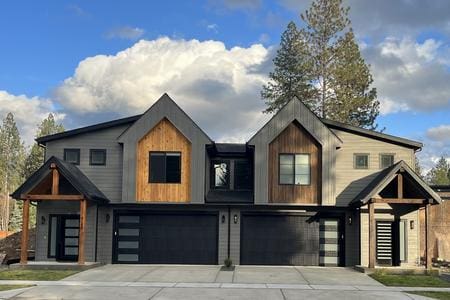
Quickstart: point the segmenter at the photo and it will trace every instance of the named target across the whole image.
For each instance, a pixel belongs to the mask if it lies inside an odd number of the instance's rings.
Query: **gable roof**
[[[321,121],[330,128],[336,129],[356,134],[379,140],[396,144],[417,150],[422,148],[423,144],[420,142],[407,139],[375,131],[335,121],[327,119],[322,118]]]
[[[404,170],[422,189],[429,197],[437,203],[441,203],[441,199],[439,195],[434,191],[412,170],[407,163],[402,160],[395,164],[382,170],[378,174],[357,196],[350,202],[350,206],[362,206],[366,204],[390,183],[394,179],[396,175],[400,170]]]
[[[15,199],[20,199],[21,195],[27,193],[31,190],[38,184],[51,172],[50,166],[53,162],[56,166],[61,175],[81,194],[88,200],[96,202],[105,203],[109,202],[109,200],[87,177],[79,168],[72,164],[64,161],[54,156],[52,156],[35,172],[15,191],[10,195]]]
[[[167,113],[173,114],[178,113],[185,118],[191,126],[197,129],[201,134],[205,138],[212,144],[212,139],[202,130],[182,108],[165,92],[144,114],[140,115],[139,118],[118,137],[118,141],[124,141],[129,133],[130,131],[141,126],[141,123],[146,122],[146,116],[150,116],[153,111],[160,118],[157,120],[152,120],[153,123],[158,123],[162,118],[166,117],[179,130],[186,136],[187,136],[183,131],[184,128],[180,128],[174,124],[174,120],[171,120],[171,116]],[[151,128],[147,128],[148,131]]]

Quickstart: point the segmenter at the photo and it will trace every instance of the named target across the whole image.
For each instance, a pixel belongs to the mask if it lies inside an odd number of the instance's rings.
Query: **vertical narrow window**
[[[49,242],[48,257],[50,258],[54,258],[56,255],[56,247],[57,227],[57,217],[55,216],[51,216],[49,220]]]
[[[227,189],[229,188],[230,180],[230,176],[229,161],[212,161],[212,178],[211,182],[212,188],[221,189]]]
[[[368,169],[369,161],[369,155],[367,154],[354,154],[354,168],[357,169]]]
[[[380,168],[383,169],[388,167],[394,164],[394,155],[392,154],[380,154]]]
[[[279,184],[283,184],[292,185],[292,184],[299,185],[310,185],[311,179],[311,169],[310,154],[280,154],[279,159]]]
[[[177,152],[149,152],[149,183],[181,183],[181,153]]]
[[[401,262],[405,262],[407,258],[407,244],[408,246],[407,239],[407,225],[406,220],[401,220],[399,224],[399,256]]]
[[[65,161],[73,164],[78,165],[80,164],[80,149],[64,149],[64,159]]]

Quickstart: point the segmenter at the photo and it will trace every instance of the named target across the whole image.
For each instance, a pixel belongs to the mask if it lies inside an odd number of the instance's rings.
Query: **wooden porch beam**
[[[28,195],[21,195],[21,199],[27,200],[50,200],[55,201],[59,200],[64,201],[80,201],[84,199],[84,195],[30,195],[26,194]]]
[[[29,212],[30,200],[26,199],[23,203],[22,227],[21,242],[20,263],[20,264],[25,265],[27,264],[28,258],[28,250],[29,228]]]
[[[375,221],[374,210],[375,212],[374,205],[376,204],[371,201],[368,204],[369,216],[368,214],[369,222],[369,262],[368,267],[370,268],[374,268],[375,266],[375,252],[376,244],[375,246],[376,241],[375,230]]]
[[[58,195],[59,193],[59,172],[57,168],[56,169],[56,164],[52,163],[51,165],[52,173],[52,189],[51,191],[52,195]]]
[[[431,269],[432,265],[431,243],[430,212],[431,205],[427,204],[425,207],[425,261],[426,267],[427,269]]]
[[[403,177],[402,173],[398,173],[397,178],[398,189],[398,193],[397,198],[402,199],[403,197]]]
[[[424,204],[426,203],[426,199],[406,198],[375,198],[371,200],[373,201],[371,202],[378,203],[398,204]]]
[[[79,231],[78,260],[78,264],[80,265],[84,265],[85,263],[85,233],[86,227],[85,229],[86,223],[86,222],[87,201],[84,199],[80,201],[80,218]]]

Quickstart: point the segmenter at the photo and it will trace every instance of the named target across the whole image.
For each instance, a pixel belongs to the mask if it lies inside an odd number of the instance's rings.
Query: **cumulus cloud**
[[[118,27],[111,30],[106,33],[105,37],[109,39],[117,38],[122,39],[136,40],[137,39],[141,37],[142,37],[145,32],[145,30],[141,28],[128,26],[121,26],[123,27]]]
[[[142,112],[146,109],[165,92],[166,92],[216,140],[242,140],[249,137],[269,116],[261,114],[264,104],[259,94],[262,85],[267,79],[264,69],[271,57],[272,51],[260,45],[253,45],[247,48],[236,47],[229,49],[220,41],[176,40],[163,37],[156,40],[139,42],[127,49],[111,56],[101,55],[87,58],[80,62],[73,76],[65,80],[54,92],[55,99],[72,114],[83,116],[99,112],[108,113],[112,116],[123,116]]]
[[[206,27],[207,31],[214,32],[214,33],[218,33],[218,25],[214,23],[212,24],[207,24]]]
[[[55,108],[53,102],[50,100],[37,97],[28,97],[24,95],[13,95],[3,90],[0,90],[0,115],[3,119],[9,111],[14,114],[15,120],[22,138],[25,142],[26,145],[32,145],[36,132],[37,125],[40,124],[43,119],[47,117],[50,112],[54,112]],[[55,115],[58,120],[62,120],[66,115],[60,113]]]
[[[415,41],[409,38],[398,39],[389,37],[379,44],[370,46],[366,45],[363,51],[363,54],[371,65],[371,68],[374,79],[374,84],[377,88],[378,93],[378,97],[381,103],[381,112],[384,114],[407,110],[430,111],[450,107],[450,74],[447,69],[447,65],[440,58],[439,53],[442,47],[441,43],[432,39],[428,39],[421,43]]]
[[[430,128],[428,129],[426,134],[429,139],[437,141],[446,141],[450,142],[450,125],[439,125],[441,126]]]

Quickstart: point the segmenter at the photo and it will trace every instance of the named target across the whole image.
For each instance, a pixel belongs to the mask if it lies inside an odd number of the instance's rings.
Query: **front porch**
[[[372,270],[376,268],[398,268],[414,270],[419,269],[432,269],[431,256],[429,216],[430,207],[441,202],[440,198],[405,162],[401,161],[394,165],[381,171],[365,189],[350,204],[359,212],[361,221],[361,231],[360,235],[361,241],[361,268]],[[419,209],[425,209],[425,229],[426,239],[423,262],[420,256],[420,236]]]
[[[93,262],[86,262],[86,240],[88,203],[95,205],[109,201],[78,168],[55,157],[52,157],[20,187],[12,195],[15,199],[23,201],[22,230],[20,263],[12,267],[26,266],[32,268],[73,268],[75,264],[84,268],[89,268],[97,264]],[[47,224],[48,234],[43,235],[48,241],[48,252],[47,257],[55,261],[41,262],[43,261],[28,262],[28,255],[27,251],[29,239],[29,208],[32,201],[39,205],[56,203],[65,204],[60,207],[67,207],[66,211],[58,215],[42,216],[36,220],[40,225]]]

